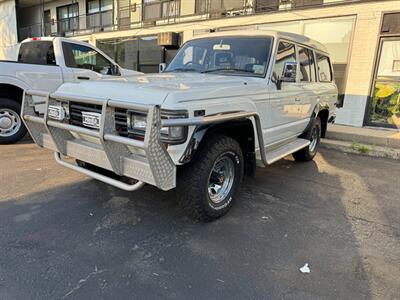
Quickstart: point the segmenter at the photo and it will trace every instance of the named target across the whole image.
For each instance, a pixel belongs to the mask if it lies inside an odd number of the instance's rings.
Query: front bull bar
[[[161,140],[160,132],[162,127],[185,126],[198,126],[254,117],[259,145],[264,145],[260,121],[258,114],[254,112],[236,112],[210,116],[181,119],[173,119],[161,120],[159,105],[145,105],[125,102],[84,97],[77,97],[59,93],[52,94],[28,89],[24,94],[21,113],[22,119],[34,141],[37,145],[55,151],[55,161],[65,167],[77,171],[95,179],[127,191],[134,191],[140,188],[146,183],[156,186],[162,190],[169,190],[176,187],[176,167]],[[99,130],[91,129],[49,119],[48,112],[49,105],[60,105],[71,101],[86,104],[93,104],[101,106],[101,121]],[[120,136],[115,128],[114,112],[116,108],[130,110],[147,114],[147,125],[144,140],[142,141]],[[61,156],[68,156],[111,171],[119,175],[136,179],[136,183],[131,185],[65,161]],[[42,104],[46,106],[44,117],[38,116],[34,110],[34,105]],[[267,161],[265,151],[260,151],[262,163],[267,166]],[[89,137],[98,141],[98,143],[90,143],[81,137]],[[44,98],[41,102],[33,102],[34,96]],[[144,155],[137,154],[132,148],[144,151]]]

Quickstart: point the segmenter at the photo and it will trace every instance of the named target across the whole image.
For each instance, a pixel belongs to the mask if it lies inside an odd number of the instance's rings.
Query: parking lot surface
[[[239,299],[400,299],[400,170],[398,161],[349,155],[324,149],[312,163],[296,163],[289,157],[268,168],[258,170],[256,179],[245,179],[234,207],[224,218],[212,223],[196,223],[185,217],[175,202],[174,191],[164,193],[149,185],[137,192],[130,193],[121,191],[56,165],[51,152],[37,148],[29,140],[16,145],[0,146],[0,299],[7,299]],[[308,262],[311,274],[303,274],[298,269]]]

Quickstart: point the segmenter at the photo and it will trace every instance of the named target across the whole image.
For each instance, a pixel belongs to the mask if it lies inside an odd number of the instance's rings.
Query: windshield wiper
[[[221,72],[231,71],[238,72],[250,73],[254,74],[254,71],[242,69],[236,68],[220,68],[218,69],[212,69],[203,71],[200,73],[204,73]]]
[[[192,68],[176,68],[170,71],[166,71],[169,72],[200,72],[196,69]]]

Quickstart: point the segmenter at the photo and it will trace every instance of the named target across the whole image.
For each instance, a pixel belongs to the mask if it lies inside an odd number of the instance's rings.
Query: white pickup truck
[[[53,150],[57,163],[127,191],[135,191],[147,183],[163,190],[176,188],[178,201],[189,216],[202,221],[211,221],[225,214],[233,204],[234,195],[244,175],[255,176],[256,165],[267,166],[290,154],[298,161],[311,161],[317,153],[320,140],[325,134],[328,122],[334,120],[337,92],[329,55],[322,44],[299,35],[270,31],[241,31],[216,33],[192,39],[185,43],[171,63],[162,73],[136,77],[124,82],[113,81],[72,83],[63,84],[55,93],[36,91],[27,91],[24,98],[22,116],[37,145]],[[32,96],[41,96],[46,107],[45,117],[38,116],[32,108]],[[66,156],[76,159],[77,164],[67,160]]]
[[[16,142],[25,135],[26,130],[19,116],[23,93],[24,90],[31,89],[53,92],[62,84],[66,82],[78,82],[84,80],[95,80],[118,76],[126,77],[142,73],[124,69],[120,67],[110,58],[98,49],[87,43],[76,41],[71,39],[55,37],[45,37],[43,38],[33,38],[25,40],[20,45],[17,61],[0,61],[0,144],[4,144]],[[35,107],[38,112],[44,109],[43,105]]]

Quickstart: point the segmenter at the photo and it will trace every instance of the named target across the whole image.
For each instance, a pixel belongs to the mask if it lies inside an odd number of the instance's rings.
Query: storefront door
[[[392,37],[390,38],[382,38],[380,42],[377,65],[374,78],[372,92],[367,119],[367,125],[395,128],[400,128],[400,37]]]

